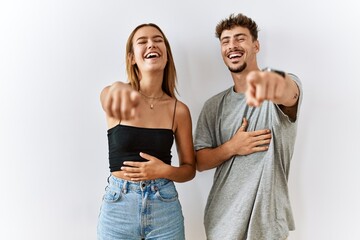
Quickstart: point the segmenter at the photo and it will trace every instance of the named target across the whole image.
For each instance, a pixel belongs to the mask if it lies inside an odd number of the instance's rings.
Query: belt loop
[[[122,191],[125,195],[127,192],[127,187],[128,181],[126,180],[123,181]]]
[[[109,179],[110,179],[112,175],[110,174],[107,179],[107,183],[110,183]]]

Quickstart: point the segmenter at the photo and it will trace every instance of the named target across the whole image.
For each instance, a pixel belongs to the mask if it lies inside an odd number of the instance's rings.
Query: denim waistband
[[[135,191],[139,191],[137,190],[143,191],[148,188],[153,191],[157,191],[160,187],[172,181],[167,179],[161,178],[152,180],[140,181],[137,182],[126,180],[110,175],[108,179],[109,184],[115,186],[119,188],[125,193],[130,190]]]

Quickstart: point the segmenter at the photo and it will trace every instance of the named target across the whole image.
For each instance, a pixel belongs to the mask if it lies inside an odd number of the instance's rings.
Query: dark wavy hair
[[[232,13],[229,17],[222,20],[217,24],[215,32],[216,37],[220,39],[221,35],[224,30],[229,30],[237,26],[243,27],[248,29],[249,30],[252,37],[252,40],[255,41],[258,39],[258,27],[256,23],[250,18],[240,13],[236,15]]]

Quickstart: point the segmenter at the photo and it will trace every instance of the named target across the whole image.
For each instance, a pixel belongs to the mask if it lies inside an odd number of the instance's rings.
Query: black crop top
[[[141,152],[151,155],[161,160],[165,163],[171,165],[171,149],[174,141],[174,137],[172,129],[148,128],[123,125],[120,124],[108,130],[108,134],[109,162],[110,172],[120,171],[124,161],[135,161],[142,162],[147,161],[138,154]],[[177,99],[174,108],[173,125],[174,123],[174,119]]]
[[[171,164],[171,149],[174,139],[172,129],[157,129],[128,126],[120,124],[108,130],[108,137],[109,157],[110,171],[120,171],[124,161],[137,161],[142,162],[147,160],[139,156],[139,152],[143,152],[149,154],[159,159],[168,164]]]

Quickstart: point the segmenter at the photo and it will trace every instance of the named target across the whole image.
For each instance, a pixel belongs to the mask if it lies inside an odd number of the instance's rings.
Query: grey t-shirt
[[[272,240],[285,239],[288,235],[289,230],[295,230],[294,222],[290,204],[287,184],[291,159],[293,154],[296,135],[297,121],[292,122],[281,110],[278,105],[268,101],[263,102],[260,107],[249,107],[246,103],[245,95],[241,93],[235,93],[232,87],[207,100],[198,119],[195,135],[195,150],[206,148],[214,148],[221,145],[230,139],[237,131],[241,125],[244,117],[248,120],[247,132],[262,129],[270,129],[272,133],[271,142],[267,151],[255,153],[244,156],[235,156],[217,167],[205,210],[204,224],[208,240]],[[300,96],[297,114],[298,118],[302,97],[301,83],[295,75],[291,75],[298,85],[300,90]]]

